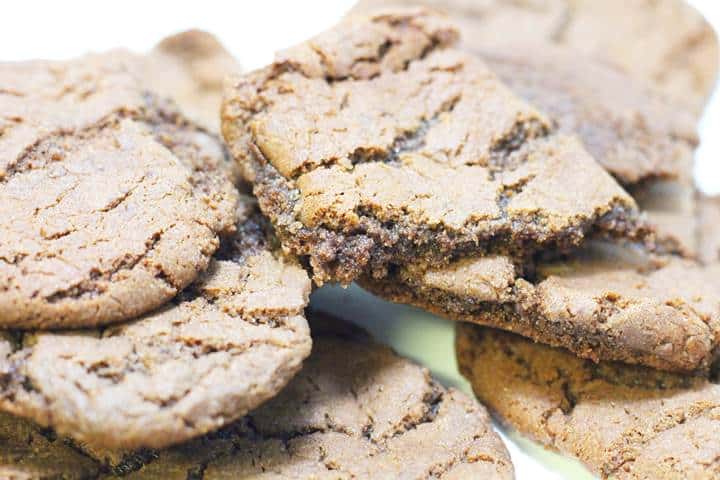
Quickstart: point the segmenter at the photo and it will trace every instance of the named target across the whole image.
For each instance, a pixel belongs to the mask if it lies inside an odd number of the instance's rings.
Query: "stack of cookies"
[[[119,50],[61,62],[34,61],[0,66],[0,383],[0,478],[199,478],[514,478],[513,465],[479,400],[438,384],[426,369],[402,358],[358,329],[308,306],[313,285],[356,283],[384,299],[420,307],[457,322],[457,358],[476,395],[504,424],[585,462],[596,474],[626,478],[720,477],[720,390],[714,383],[713,366],[720,341],[719,201],[696,193],[691,176],[697,116],[715,79],[718,47],[709,26],[681,1],[599,3],[579,0],[533,2],[450,2],[465,40],[451,17],[420,6],[378,11],[366,1],[337,26],[279,54],[270,66],[246,74],[212,35],[194,30],[168,38],[145,56]],[[615,32],[608,27],[619,7],[633,10]],[[661,50],[645,57],[642,42],[661,39]],[[517,15],[519,34],[500,42]]]

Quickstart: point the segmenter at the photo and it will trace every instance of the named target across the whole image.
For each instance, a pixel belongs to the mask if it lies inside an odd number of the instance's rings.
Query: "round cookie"
[[[195,279],[205,268],[219,244],[218,235],[232,233],[238,194],[231,181],[232,171],[221,142],[178,114],[173,105],[159,100],[140,83],[142,61],[128,53],[119,51],[62,62],[27,62],[4,65],[0,74],[0,210],[3,238],[0,244],[0,328],[60,328],[101,325],[133,318],[165,303]]]
[[[225,76],[239,73],[241,68],[238,62],[212,34],[198,30],[189,30],[168,37],[159,42],[148,55],[148,59],[145,80],[153,90],[171,98],[180,106],[184,114],[213,133],[220,133],[220,108]]]
[[[601,231],[620,236],[638,236],[638,221],[635,203],[574,138],[559,134],[550,119],[507,89],[479,58],[452,47],[458,35],[443,17],[421,9],[411,9],[349,19],[317,37],[279,54],[274,64],[236,79],[227,91],[223,107],[223,134],[246,178],[252,182],[262,210],[273,223],[285,248],[309,261],[315,282],[338,281],[346,284],[364,274],[382,278],[394,264],[439,266],[455,257],[507,251],[527,253],[538,248],[563,247],[580,243],[587,232]]]
[[[360,0],[352,11],[362,13],[390,5],[424,4],[448,12],[461,29],[465,46],[471,49],[502,48],[508,47],[523,48],[529,56],[542,55],[547,46],[561,46],[614,65],[641,81],[651,84],[676,101],[699,113],[716,84],[718,68],[718,42],[712,27],[687,1],[678,0],[467,0]]]
[[[426,369],[398,356],[388,348],[374,343],[363,333],[336,319],[310,313],[309,317],[313,335],[313,353],[305,362],[302,370],[279,395],[228,428],[181,446],[158,452],[150,452],[140,466],[133,462],[137,457],[121,456],[85,449],[88,454],[109,462],[112,470],[135,471],[127,475],[127,479],[185,479],[202,470],[204,479],[265,478],[346,478],[363,479],[382,478],[513,479],[513,469],[507,450],[494,430],[484,408],[460,392],[442,387],[433,380]]]
[[[621,480],[640,479],[717,478],[720,474],[720,444],[717,440],[720,433],[720,386],[704,377],[670,374],[643,368],[609,363],[598,364],[580,359],[565,351],[541,345],[515,335],[467,324],[457,326],[457,356],[461,372],[470,382],[476,394],[503,423],[551,448],[578,458],[596,474]]]
[[[235,236],[227,239],[205,273],[169,304],[132,322],[100,330],[20,333],[10,331],[0,338],[0,409],[29,418],[66,436],[95,446],[113,449],[158,448],[178,443],[220,428],[232,422],[278,393],[300,368],[311,349],[311,339],[304,315],[311,284],[306,272],[295,262],[286,259],[271,248],[264,220],[245,204],[238,213],[240,218]]]

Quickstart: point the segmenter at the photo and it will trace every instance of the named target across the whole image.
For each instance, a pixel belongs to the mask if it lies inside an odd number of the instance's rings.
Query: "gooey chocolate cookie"
[[[52,467],[52,472],[76,479],[71,472],[102,471],[110,478],[147,479],[232,479],[249,477],[262,479],[299,478],[335,479],[340,478],[371,479],[376,478],[513,479],[513,469],[507,450],[494,430],[484,408],[460,392],[442,387],[433,380],[426,369],[396,355],[388,348],[372,342],[365,335],[335,319],[326,320],[311,313],[310,317],[313,333],[313,353],[306,361],[302,370],[279,395],[232,425],[183,445],[160,451],[114,452],[77,444],[62,457],[54,451],[25,456],[24,462],[17,457],[0,455],[0,473],[6,468],[25,473]],[[5,422],[10,448],[21,453],[30,451],[25,439],[37,437],[43,447],[49,442],[22,420],[0,416],[0,422]],[[57,454],[59,462],[50,466],[44,461]]]
[[[596,364],[579,358],[568,352],[542,345],[512,334],[468,324],[459,324],[456,339],[458,361],[461,372],[470,382],[477,396],[506,425],[556,450],[577,457],[599,476],[623,480],[636,479],[717,478],[720,474],[720,441],[720,387],[714,378],[679,375],[638,367],[609,363]]]
[[[109,448],[163,447],[181,442],[227,425],[279,392],[298,370],[312,348],[304,311],[310,292],[310,280],[302,267],[275,251],[266,232],[267,225],[251,206],[243,205],[238,214],[237,234],[226,240],[203,275],[169,304],[134,321],[102,330],[45,332],[7,332],[0,334],[0,409],[25,417],[78,441]]]
[[[349,19],[333,29],[279,55],[271,66],[236,79],[226,94],[223,109],[223,133],[246,178],[252,182],[263,212],[271,219],[285,248],[308,260],[316,282],[337,281],[348,283],[362,274],[383,277],[391,264],[442,265],[455,256],[482,254],[491,251],[531,251],[539,247],[564,247],[579,243],[587,232],[600,230],[614,235],[636,235],[635,203],[593,159],[575,138],[563,136],[546,116],[510,92],[479,59],[452,47],[458,34],[442,17],[419,9]]]
[[[172,104],[160,100],[141,83],[141,62],[131,54],[119,51],[62,62],[32,62],[0,64],[0,222],[3,228],[0,243],[0,328],[60,328],[101,325],[132,318],[162,305],[195,279],[204,270],[219,244],[218,235],[232,233],[238,195],[231,180],[231,168],[220,141],[180,115]]]

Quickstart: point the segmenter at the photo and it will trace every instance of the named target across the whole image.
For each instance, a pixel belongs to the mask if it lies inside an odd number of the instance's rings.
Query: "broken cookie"
[[[639,236],[635,203],[572,137],[563,136],[546,116],[510,92],[479,59],[452,47],[458,35],[443,17],[417,9],[352,19],[280,55],[271,66],[236,79],[227,92],[223,108],[223,133],[245,176],[252,183],[263,212],[271,219],[285,248],[307,261],[318,284],[328,281],[350,282],[362,274],[383,278],[391,264],[439,266],[456,257],[496,252],[527,253],[541,247],[565,248],[580,243],[587,233],[596,231],[619,236]]]
[[[195,279],[207,266],[210,258],[219,245],[219,236],[233,233],[237,194],[232,179],[232,167],[219,140],[183,117],[171,103],[161,100],[143,85],[141,61],[129,53],[118,51],[62,62],[31,61],[0,66],[0,215],[3,234],[0,243],[0,328],[61,328],[102,325],[133,318],[162,305]]]
[[[635,247],[598,241],[591,242],[569,257],[524,265],[514,263],[510,257],[496,256],[462,260],[442,269],[425,270],[409,268],[397,269],[392,276],[382,280],[362,280],[361,284],[370,291],[392,301],[415,305],[450,319],[477,323],[512,331],[546,344],[563,347],[584,358],[619,361],[669,370],[686,371],[707,370],[714,359],[720,336],[720,289],[715,281],[720,273],[718,266],[703,266],[693,261],[671,256],[656,258]]]
[[[568,352],[542,345],[512,334],[468,324],[459,324],[456,333],[457,357],[461,373],[469,380],[477,396],[505,425],[531,437],[553,449],[576,457],[602,478],[632,479],[715,478],[720,474],[717,460],[720,456],[720,387],[714,378],[688,376],[612,363],[596,363],[581,359]]]
[[[280,255],[271,244],[266,223],[246,200],[238,215],[237,233],[226,240],[201,278],[166,306],[129,323],[93,331],[27,332],[8,331],[0,335],[0,409],[25,417],[81,442],[112,449],[158,448],[179,443],[225,426],[278,393],[300,368],[311,349],[311,340],[304,312],[312,285],[307,274],[297,263]]]

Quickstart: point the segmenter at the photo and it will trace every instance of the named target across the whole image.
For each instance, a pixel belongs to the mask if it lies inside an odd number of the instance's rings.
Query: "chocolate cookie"
[[[3,235],[0,244],[0,328],[59,328],[100,325],[136,317],[165,303],[196,278],[219,245],[218,235],[232,233],[238,194],[231,181],[231,168],[220,141],[181,116],[170,103],[158,100],[140,81],[142,67],[137,57],[118,51],[65,62],[40,61],[6,64],[0,67],[0,219]]]
[[[220,133],[220,108],[223,89],[223,80],[227,75],[240,73],[241,69],[238,62],[212,34],[198,30],[190,30],[165,38],[149,54],[146,80],[153,90],[174,99],[187,116],[213,133]]]
[[[484,408],[461,393],[443,388],[429,377],[428,371],[394,354],[389,348],[373,343],[366,336],[334,319],[325,321],[317,315],[311,320],[314,347],[302,370],[281,394],[231,426],[180,446],[165,450],[129,453],[109,452],[78,444],[76,449],[106,472],[131,479],[242,478],[441,478],[513,478],[513,468],[507,451],[496,433]]]
[[[720,289],[716,281],[720,272],[719,266],[704,266],[672,256],[656,258],[646,255],[639,249],[599,241],[590,243],[569,258],[540,262],[536,265],[516,265],[509,257],[493,256],[459,261],[444,269],[424,270],[410,268],[398,269],[394,275],[382,280],[364,280],[360,283],[370,291],[390,300],[415,305],[447,318],[493,326],[518,333],[543,343],[566,348],[583,358],[610,360],[645,365],[667,370],[689,371],[709,369],[720,337]]]
[[[559,349],[554,349],[511,334],[466,324],[457,327],[457,355],[461,372],[471,383],[476,394],[503,423],[552,448],[577,457],[602,478],[633,479],[716,478],[720,475],[720,441],[720,388],[714,379],[673,374],[637,367],[608,363],[595,364]]]
[[[523,48],[532,54],[542,55],[546,46],[552,45],[570,48],[579,53],[616,65],[641,81],[651,83],[678,102],[683,103],[699,113],[715,85],[718,68],[718,43],[713,29],[693,7],[683,0],[522,0],[391,0],[361,0],[353,10],[362,13],[390,5],[424,4],[447,11],[461,28],[465,45],[471,49],[514,46]]]
[[[623,72],[606,64],[581,57],[568,50],[547,46],[539,52],[522,48],[485,49],[477,51],[488,65],[514,92],[553,117],[562,133],[570,135],[577,134],[593,157],[623,185],[630,186],[657,180],[678,180],[692,170],[693,152],[698,143],[694,116],[641,82],[636,81]]]
[[[236,79],[226,95],[223,110],[223,133],[234,156],[252,183],[263,211],[273,222],[284,247],[308,260],[316,282],[337,281],[348,283],[362,274],[383,277],[391,264],[442,265],[452,257],[502,251],[527,252],[539,247],[565,247],[579,243],[588,231],[602,231],[616,235],[636,235],[635,203],[592,158],[576,139],[560,135],[547,117],[510,92],[478,58],[452,48],[457,32],[440,16],[416,9],[351,19],[321,35],[283,53],[271,66]]]
[[[23,333],[11,332],[0,343],[0,409],[31,419],[77,440],[108,448],[164,447],[213,431],[237,419],[277,393],[300,368],[311,349],[309,330],[303,313],[308,300],[311,284],[306,272],[296,263],[280,256],[268,242],[263,218],[243,207],[235,236],[227,240],[202,277],[166,306],[135,321],[103,330]]]

